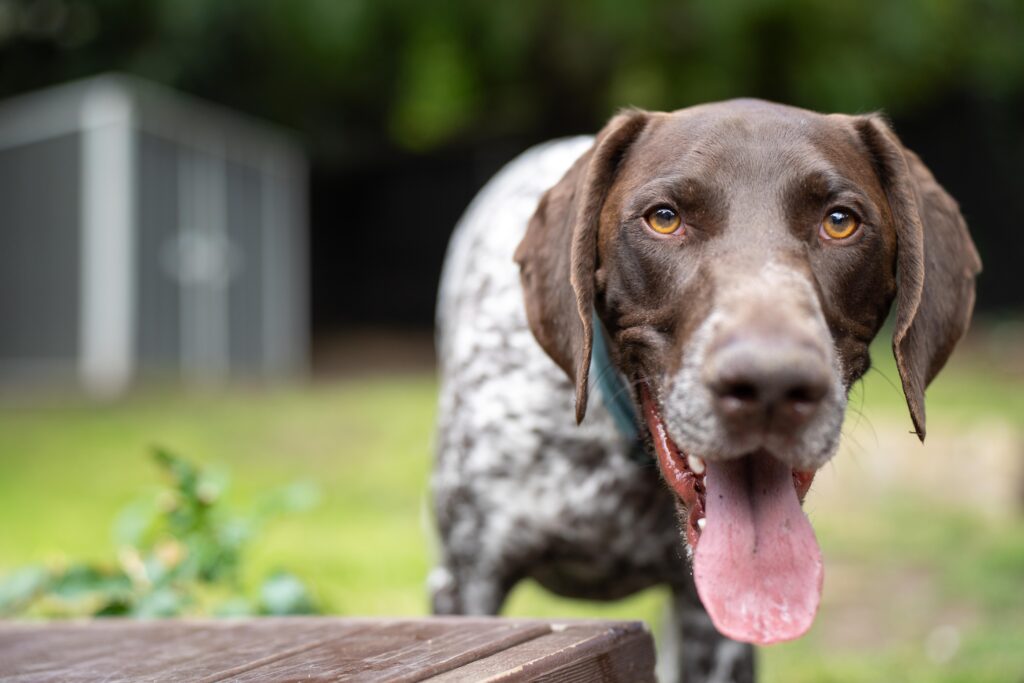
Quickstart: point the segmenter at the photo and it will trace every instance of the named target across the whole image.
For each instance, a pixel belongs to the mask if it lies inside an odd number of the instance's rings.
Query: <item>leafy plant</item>
[[[239,514],[222,504],[227,478],[205,472],[195,464],[158,447],[152,456],[170,483],[155,496],[129,505],[119,516],[114,528],[120,545],[115,562],[100,564],[76,563],[50,567],[30,566],[0,581],[0,616],[128,616],[146,618],[209,614],[221,616],[307,614],[319,611],[315,601],[301,579],[281,570],[264,579],[255,597],[246,594],[241,580],[245,549],[256,537],[266,521],[281,513],[306,508],[316,503],[317,489],[307,484],[293,484],[265,497],[247,514]]]

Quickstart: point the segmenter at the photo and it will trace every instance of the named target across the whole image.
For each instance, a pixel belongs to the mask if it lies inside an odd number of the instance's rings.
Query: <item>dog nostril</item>
[[[749,414],[759,412],[762,396],[756,384],[750,381],[740,380],[722,381],[713,383],[711,387],[716,399],[716,408],[724,415],[732,419],[739,419]]]
[[[814,385],[802,385],[790,389],[784,393],[784,401],[791,403],[808,405],[820,402],[823,398],[826,390],[824,386]]]
[[[826,382],[807,381],[792,387],[783,392],[774,409],[775,420],[780,427],[792,429],[798,427],[810,419],[816,412],[827,392],[828,386]]]
[[[746,382],[736,382],[723,387],[719,392],[720,397],[732,399],[742,402],[752,402],[758,400],[758,392],[757,388],[754,384]]]

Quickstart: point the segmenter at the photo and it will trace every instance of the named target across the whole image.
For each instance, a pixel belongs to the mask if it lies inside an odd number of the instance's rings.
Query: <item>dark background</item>
[[[594,132],[622,105],[666,110],[733,96],[761,97],[823,111],[886,111],[906,144],[916,150],[961,204],[986,265],[978,292],[978,310],[990,314],[1019,313],[1024,307],[1020,270],[1024,252],[1021,203],[1024,173],[1024,3],[1013,0],[896,0],[884,3],[797,0],[593,1],[256,0],[228,2],[200,0],[0,0],[0,98],[110,69],[136,74],[291,128],[305,144],[311,159],[312,300],[314,332],[321,337],[355,327],[429,327],[447,237],[468,201],[493,172],[527,146],[552,137]]]

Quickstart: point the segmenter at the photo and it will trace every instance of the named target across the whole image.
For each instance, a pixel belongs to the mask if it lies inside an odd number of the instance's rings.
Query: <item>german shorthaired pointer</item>
[[[849,389],[869,368],[869,346],[896,301],[893,347],[913,426],[921,440],[925,434],[924,392],[969,324],[980,261],[955,202],[879,116],[822,115],[762,101],[743,100],[698,106],[670,113],[626,112],[614,117],[596,137],[560,140],[530,150],[508,166],[479,193],[454,233],[442,281],[438,312],[441,389],[437,455],[432,487],[443,552],[429,581],[436,614],[495,614],[516,582],[529,576],[557,594],[606,601],[664,582],[673,590],[678,678],[687,681],[750,681],[754,678],[753,645],[797,638],[810,627],[818,606],[824,571],[815,535],[800,506],[815,474],[836,452]]]

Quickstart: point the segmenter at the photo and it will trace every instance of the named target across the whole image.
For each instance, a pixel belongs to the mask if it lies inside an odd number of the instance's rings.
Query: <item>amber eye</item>
[[[859,219],[855,214],[848,210],[841,208],[831,209],[822,221],[821,228],[824,237],[828,239],[839,240],[845,239],[851,236],[857,231],[861,224]]]
[[[681,216],[672,209],[667,207],[660,207],[652,211],[645,216],[645,221],[651,229],[660,234],[667,235],[674,233],[679,229],[682,221]]]

